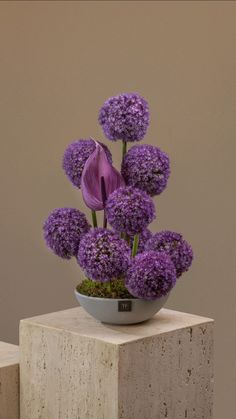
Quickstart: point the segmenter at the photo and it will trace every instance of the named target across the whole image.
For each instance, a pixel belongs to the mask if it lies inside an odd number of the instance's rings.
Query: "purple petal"
[[[95,150],[86,161],[82,175],[81,182],[81,188],[84,201],[89,208],[96,211],[104,209],[104,206],[102,196],[101,178],[104,178],[106,193],[107,198],[115,189],[125,185],[123,178],[121,175],[109,162],[103,148],[96,141],[96,148]]]

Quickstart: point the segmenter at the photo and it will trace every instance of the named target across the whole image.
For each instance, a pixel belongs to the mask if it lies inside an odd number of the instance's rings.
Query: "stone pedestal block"
[[[213,368],[213,320],[166,309],[163,309],[151,320],[142,324],[129,326],[114,326],[102,324],[95,320],[78,307],[73,309],[22,320],[20,328],[20,341],[21,359],[20,363],[21,381],[21,419],[186,419],[212,419]]]
[[[0,419],[19,419],[19,350],[17,346],[3,342],[0,342]]]

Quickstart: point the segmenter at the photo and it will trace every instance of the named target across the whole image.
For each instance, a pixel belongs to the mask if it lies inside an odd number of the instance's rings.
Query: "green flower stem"
[[[128,245],[130,246],[130,238],[126,233],[125,236],[125,240],[126,240]]]
[[[106,214],[104,209],[104,212],[103,224],[103,228],[107,228],[107,219]]]
[[[123,140],[122,143],[122,160],[127,152],[127,142]]]
[[[130,238],[125,232],[121,232],[120,234],[120,238],[125,240],[129,246],[130,244]]]
[[[107,286],[109,293],[112,293],[112,282],[110,279],[107,285]]]
[[[104,176],[102,176],[101,179],[101,191],[102,199],[104,210],[104,211],[103,228],[107,228],[107,220],[105,207],[106,205],[107,197],[105,181]]]
[[[91,211],[92,217],[93,227],[96,228],[98,226],[97,221],[96,211],[92,210]]]
[[[139,241],[139,234],[136,234],[134,237],[133,241],[132,252],[132,257],[135,257],[137,253]]]

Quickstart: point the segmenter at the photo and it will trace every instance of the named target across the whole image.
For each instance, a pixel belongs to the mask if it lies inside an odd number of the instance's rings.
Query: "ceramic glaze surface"
[[[168,299],[168,295],[159,299],[152,301],[141,299],[119,299],[101,298],[91,297],[81,294],[75,289],[75,295],[78,301],[83,308],[91,315],[102,322],[112,324],[133,324],[142,322],[149,319],[155,315],[164,305]]]

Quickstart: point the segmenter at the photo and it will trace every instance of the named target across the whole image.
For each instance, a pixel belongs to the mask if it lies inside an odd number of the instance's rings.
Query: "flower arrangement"
[[[148,102],[135,92],[109,98],[100,109],[98,120],[107,139],[122,142],[122,160],[120,172],[113,166],[111,153],[106,145],[91,138],[76,140],[66,148],[63,159],[63,168],[68,178],[76,188],[81,189],[84,202],[91,211],[92,227],[81,210],[70,208],[60,208],[53,210],[46,220],[43,227],[46,245],[58,256],[67,260],[75,256],[86,278],[77,288],[80,293],[94,297],[142,299],[152,301],[168,295],[179,277],[190,268],[193,258],[193,250],[181,234],[171,231],[151,232],[149,226],[156,217],[154,198],[166,189],[170,173],[170,163],[168,155],[156,146],[145,144],[132,145],[133,142],[142,141],[147,131],[150,119]],[[103,225],[98,227],[97,211],[103,211]]]

